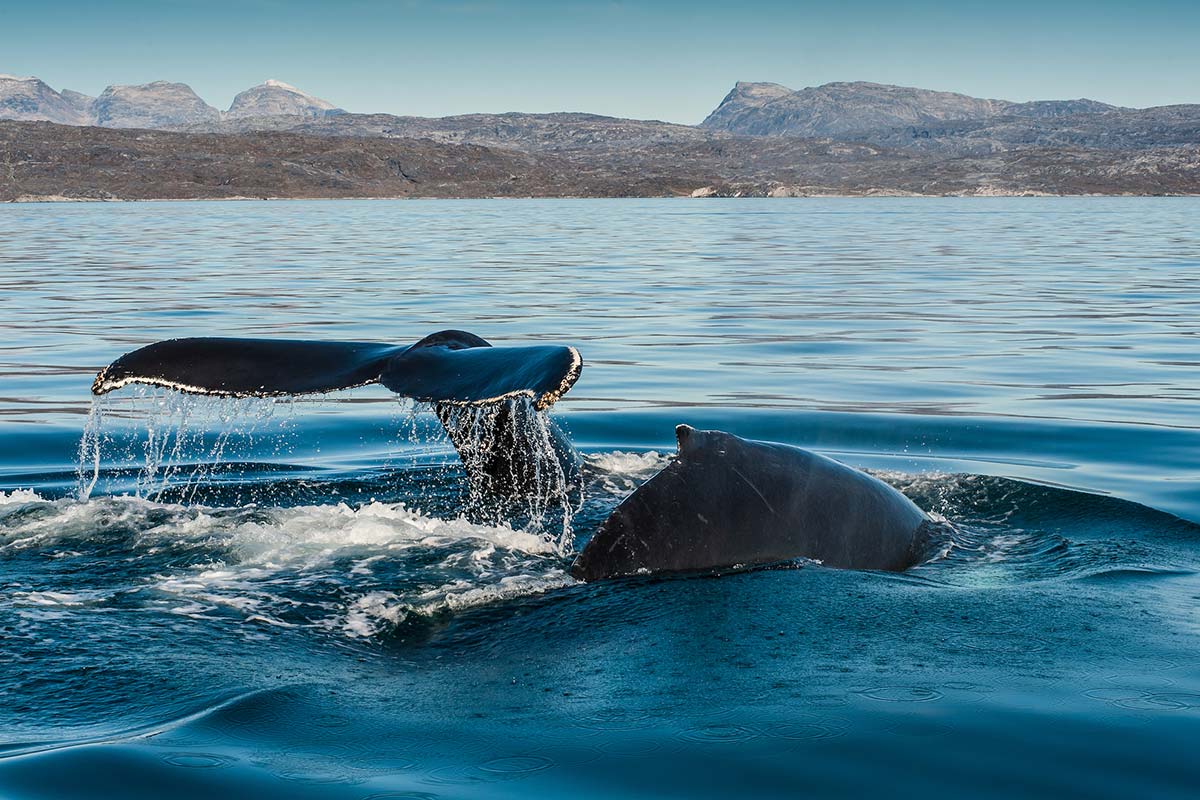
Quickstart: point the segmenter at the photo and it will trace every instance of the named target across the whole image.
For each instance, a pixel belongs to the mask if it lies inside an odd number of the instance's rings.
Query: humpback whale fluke
[[[584,581],[646,573],[698,571],[809,558],[833,567],[900,571],[920,560],[928,518],[911,500],[877,478],[822,456],[795,447],[752,441],[719,431],[699,431],[682,424],[677,428],[678,452],[674,460],[617,506],[572,565],[571,576]]]
[[[571,388],[582,371],[582,358],[573,346],[494,347],[481,337],[464,331],[448,330],[429,335],[409,347],[365,342],[232,338],[185,338],[157,342],[126,354],[98,372],[91,391],[99,396],[133,383],[160,386],[188,393],[230,397],[265,397],[321,393],[379,383],[400,396],[432,404],[475,485],[492,494],[512,495],[532,491],[562,492],[578,479],[578,466],[573,448],[555,425],[548,421],[540,441],[531,441],[524,431],[533,413],[517,401],[482,419],[495,428],[490,435],[475,429],[478,418],[455,412],[458,407],[527,399],[534,410],[546,410]],[[537,466],[546,449],[559,465],[549,484]]]
[[[575,347],[556,346],[492,347],[485,339],[463,331],[449,330],[430,335],[410,346],[357,342],[229,338],[185,338],[158,342],[123,355],[98,373],[91,391],[98,396],[133,383],[160,386],[190,393],[233,397],[294,395],[329,392],[378,382],[401,396],[425,402],[458,404],[490,402],[508,398],[528,397],[539,411],[549,407],[571,388],[582,370],[582,361]]]

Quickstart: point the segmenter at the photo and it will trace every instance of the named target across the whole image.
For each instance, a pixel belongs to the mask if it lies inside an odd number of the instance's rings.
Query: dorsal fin
[[[676,427],[675,431],[677,440],[677,452],[681,455],[692,448],[693,435],[697,433],[697,430],[686,424],[681,424]]]

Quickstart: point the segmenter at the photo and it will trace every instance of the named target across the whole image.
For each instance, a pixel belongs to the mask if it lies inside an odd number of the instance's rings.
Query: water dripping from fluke
[[[248,490],[254,500],[273,491],[273,485],[247,477],[248,470],[267,471],[283,456],[296,454],[294,403],[291,397],[230,397],[195,395],[157,387],[138,387],[125,396],[106,395],[95,398],[78,448],[77,497],[84,502],[97,493],[125,493],[156,502],[192,503],[210,497],[220,486],[233,487],[239,503]],[[455,507],[442,510],[477,522],[511,527],[541,536],[563,555],[570,551],[573,540],[572,518],[582,504],[582,480],[577,452],[547,412],[538,410],[529,398],[518,397],[474,404],[418,403],[403,398],[386,437],[392,440],[384,466],[391,480],[404,482],[415,465],[436,456],[437,483],[461,485],[464,490]],[[436,428],[442,426],[462,463],[445,462]]]
[[[199,396],[153,387],[137,387],[132,394],[120,398],[110,395],[95,397],[79,444],[77,474],[77,498],[85,502],[98,491],[123,493],[154,501],[192,502],[208,481],[240,476],[247,465],[242,459],[253,454],[266,439],[275,458],[287,451],[293,406],[290,398],[230,398]]]
[[[469,490],[466,514],[496,524],[505,522],[539,534],[554,544],[560,553],[566,553],[572,545],[572,520],[582,503],[582,481],[578,455],[566,436],[545,410],[538,410],[528,398],[516,397],[483,404],[433,404],[433,409],[458,453],[468,476]]]
[[[78,447],[78,462],[76,479],[77,489],[77,498],[82,502],[86,502],[90,497],[100,477],[101,457],[103,430],[104,408],[108,401],[106,396],[92,398],[86,422]]]

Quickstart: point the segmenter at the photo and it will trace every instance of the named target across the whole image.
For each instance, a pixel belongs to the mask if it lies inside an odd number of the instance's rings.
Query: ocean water
[[[0,209],[0,798],[352,798],[950,796],[1195,797],[1200,785],[1200,272],[1200,201],[1189,198],[235,202],[13,206]],[[496,516],[474,509],[455,455],[430,414],[373,387],[294,401],[188,399],[162,390],[123,389],[93,409],[88,389],[96,370],[122,353],[158,339],[205,334],[404,342],[453,326],[503,344],[572,343],[586,361],[578,385],[551,410],[584,456],[585,495],[577,505]],[[617,502],[670,460],[676,423],[808,447],[878,474],[954,527],[948,545],[906,574],[840,571],[812,564],[707,575],[577,584],[565,574],[573,555]]]

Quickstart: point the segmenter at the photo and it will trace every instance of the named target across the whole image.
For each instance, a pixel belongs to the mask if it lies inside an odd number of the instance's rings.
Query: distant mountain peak
[[[78,93],[60,94],[37,77],[20,77],[8,74],[0,74],[0,119],[10,119],[28,121],[45,121],[71,125],[89,124],[91,120],[89,102],[80,103]]]
[[[112,85],[106,88],[93,104],[97,124],[107,127],[130,128],[172,128],[202,122],[214,122],[220,120],[220,112],[205,103],[187,84],[160,80],[138,85]]]
[[[717,108],[700,125],[705,128],[746,135],[782,135],[826,137],[861,131],[946,120],[982,119],[1002,112],[1010,102],[976,98],[961,94],[863,81],[829,83],[792,92],[777,84],[738,83]]]
[[[778,90],[787,93],[794,91],[794,90],[777,83],[769,82],[743,81],[737,81],[734,87],[734,91],[748,92]]]
[[[759,107],[779,98],[793,94],[794,90],[776,83],[738,81],[714,111],[701,123],[701,127],[723,128],[733,116],[748,108]]]
[[[274,79],[268,79],[261,84],[239,93],[234,99],[225,116],[229,118],[262,117],[271,116],[296,115],[308,117],[320,117],[337,108],[332,103],[309,94],[287,83]]]

